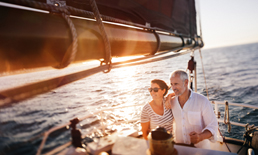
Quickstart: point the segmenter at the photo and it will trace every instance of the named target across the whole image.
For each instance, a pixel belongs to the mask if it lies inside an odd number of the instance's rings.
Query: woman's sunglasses
[[[153,89],[154,92],[158,92],[160,90],[158,89],[162,89],[160,88],[148,88],[149,92],[152,92]]]

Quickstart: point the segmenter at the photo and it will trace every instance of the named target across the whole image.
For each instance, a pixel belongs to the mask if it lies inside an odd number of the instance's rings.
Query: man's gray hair
[[[183,70],[176,70],[170,74],[170,80],[172,76],[173,77],[176,77],[174,76],[179,75],[181,80],[184,81],[187,79],[188,81],[188,76],[187,72],[186,72]]]

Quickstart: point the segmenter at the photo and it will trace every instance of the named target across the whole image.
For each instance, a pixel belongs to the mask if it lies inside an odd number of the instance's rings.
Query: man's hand
[[[195,144],[205,139],[209,139],[212,135],[212,133],[208,130],[207,130],[203,131],[203,132],[199,134],[194,131],[193,131],[189,134],[190,136],[191,143]]]
[[[175,95],[174,93],[170,93],[172,94],[168,94],[168,96],[166,98],[165,105],[166,109],[171,109],[171,99],[174,99]]]
[[[191,143],[195,144],[203,140],[201,136],[201,134],[199,134],[194,131],[193,131],[189,134],[191,142]]]

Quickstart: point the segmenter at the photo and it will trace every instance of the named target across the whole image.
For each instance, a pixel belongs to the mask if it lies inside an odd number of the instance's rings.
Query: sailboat
[[[9,75],[32,72],[44,69],[48,67],[52,67],[60,70],[85,61],[99,60],[99,66],[61,76],[43,80],[39,82],[7,89],[0,92],[0,106],[3,107],[34,97],[39,94],[45,93],[70,83],[100,72],[108,73],[113,69],[125,66],[139,65],[171,58],[179,55],[192,53],[196,50],[200,50],[204,45],[201,34],[198,36],[197,29],[195,2],[194,0],[178,0],[170,1],[164,0],[154,1],[114,0],[115,1],[93,0],[86,1],[78,0],[50,0],[44,1],[40,0],[36,1],[24,0],[1,0],[0,5],[0,16],[1,21],[0,30],[1,41],[0,50],[0,74],[5,75]],[[130,142],[127,146],[130,151],[138,151],[138,154],[147,153],[148,149],[148,145],[140,137],[139,132],[134,130],[130,122],[137,122],[137,120],[127,120],[127,124],[131,125],[129,129],[128,126],[123,130],[110,134],[112,136],[105,136],[107,125],[103,121],[103,110],[91,114],[80,118],[75,118],[63,125],[54,127],[44,133],[42,140],[37,150],[37,154],[41,154],[49,134],[70,125],[76,130],[76,124],[83,120],[99,114],[102,121],[100,128],[102,129],[101,138],[88,144],[87,150],[92,154],[98,154],[103,151],[108,152],[112,151],[113,154],[122,154],[127,151],[123,146],[124,142]],[[178,154],[249,154],[257,152],[257,133],[255,133],[256,127],[254,126],[234,122],[230,122],[228,113],[226,113],[223,120],[218,120],[228,125],[238,125],[246,127],[245,141],[219,136],[217,142],[212,144],[211,150],[200,149],[187,146],[173,145]],[[76,145],[73,138],[73,142],[68,142],[48,152],[42,152],[45,154],[69,154],[71,150],[76,151],[72,144]],[[256,106],[232,103],[227,103],[214,102],[215,113],[219,118],[218,104],[225,104],[226,112],[228,112],[228,105],[243,106],[258,109]],[[126,56],[136,56],[129,60],[113,62],[116,57],[123,57]],[[194,73],[190,76],[193,77],[192,83],[197,87],[195,71],[194,66],[190,66]],[[119,107],[104,110],[109,111],[130,107]],[[137,144],[139,149],[133,150],[132,144]],[[90,132],[94,133],[99,129],[95,129]],[[116,122],[118,125],[122,122]],[[118,135],[122,135],[120,139]],[[193,59],[189,62],[194,62]]]

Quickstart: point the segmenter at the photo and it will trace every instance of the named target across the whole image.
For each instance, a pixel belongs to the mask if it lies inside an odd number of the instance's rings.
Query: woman
[[[163,80],[155,79],[151,81],[151,86],[149,89],[149,91],[152,97],[152,101],[143,106],[141,117],[141,123],[143,136],[147,141],[147,137],[150,130],[154,129],[158,126],[160,127],[164,127],[167,131],[172,132],[173,115],[171,109],[167,110],[165,107],[165,101],[164,97],[167,93],[169,88],[166,83]]]

